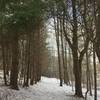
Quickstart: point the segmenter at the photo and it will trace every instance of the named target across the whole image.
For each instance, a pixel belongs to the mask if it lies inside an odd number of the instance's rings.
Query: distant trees
[[[92,0],[94,1],[88,0],[55,0],[51,1],[51,0],[46,1],[40,0],[29,0],[31,1],[24,0],[12,1],[0,0],[0,44],[2,52],[2,62],[3,66],[4,78],[5,85],[9,85],[14,89],[18,89],[18,81],[23,80],[24,80],[23,85],[24,86],[29,86],[29,84],[33,85],[33,84],[38,82],[41,78],[41,74],[42,68],[41,68],[45,50],[47,50],[46,45],[46,33],[44,28],[45,22],[46,24],[47,19],[53,19],[54,23],[54,27],[56,39],[57,46],[58,60],[58,66],[59,72],[60,86],[64,85],[63,84],[63,80],[67,85],[70,84],[70,80],[71,80],[73,85],[73,81],[75,81],[75,95],[79,97],[83,97],[82,90],[82,77],[83,67],[84,55],[86,55],[86,62],[85,60],[86,65],[85,70],[86,68],[87,88],[87,93],[89,90],[91,95],[91,73],[90,64],[89,60],[93,57],[94,75],[95,98],[95,100],[97,99],[97,82],[96,61],[96,57],[95,53],[96,53],[100,63],[100,28],[99,30],[100,22],[100,4],[99,0]],[[9,82],[7,76],[11,78],[10,79]],[[91,56],[89,55],[89,51],[92,51],[90,52]],[[93,45],[92,47],[90,46]],[[68,61],[71,60],[73,61]],[[74,74],[74,79],[73,77]]]
[[[24,79],[23,87],[24,86],[29,86],[29,82],[32,86],[35,82],[36,84],[41,78],[41,65],[43,53],[45,52],[46,48],[46,34],[43,29],[44,27],[44,20],[43,16],[44,16],[43,6],[44,6],[42,1],[32,1],[34,0],[29,1],[23,0],[25,1],[10,1],[6,2],[4,1],[0,1],[1,8],[0,13],[0,36],[2,52],[3,67],[4,73],[4,79],[5,85],[9,85],[14,89],[18,89],[18,85],[20,80]],[[10,83],[9,84],[8,77],[10,77]],[[10,72],[10,76],[9,75]]]
[[[60,38],[61,36],[61,41],[62,41],[62,38],[67,42],[72,52],[73,60],[73,68],[75,80],[75,95],[82,97],[82,66],[85,53],[87,56],[87,69],[89,72],[88,57],[88,50],[90,46],[91,42],[93,45],[94,43],[96,48],[93,50],[96,51],[98,58],[99,58],[99,38],[100,36],[98,35],[99,33],[99,28],[98,30],[99,25],[99,5],[100,3],[97,4],[98,1],[80,0],[82,1],[72,0],[64,0],[58,1],[54,0],[53,2],[50,2],[51,4],[50,8],[51,7],[50,11],[51,11],[52,18],[54,18],[54,25],[57,27],[54,29],[59,31],[55,31],[56,34],[61,34],[57,37]],[[88,78],[89,83],[91,83],[90,76],[90,73],[88,73],[89,76],[87,76]],[[60,42],[60,39],[58,39],[59,45],[60,48],[62,43],[63,42]],[[67,66],[66,65],[66,63],[63,62],[63,66]],[[60,57],[63,61],[67,61],[66,60]],[[64,50],[63,46],[62,44],[62,49]],[[59,52],[58,57],[59,60],[59,54],[61,55]],[[90,93],[91,91],[91,85],[90,87]],[[65,70],[66,70],[65,67],[63,67],[64,69]],[[61,65],[61,69],[62,71],[62,67]],[[61,80],[61,76],[60,74],[60,78]],[[97,8],[98,10],[95,9]],[[96,74],[96,69],[95,72]],[[98,16],[96,16],[97,14]],[[63,33],[63,37],[62,35]],[[57,28],[58,26],[58,29]],[[63,56],[63,53],[62,54]],[[96,65],[96,62],[95,63]],[[95,77],[96,79],[96,76]]]
[[[73,22],[72,31],[68,30],[67,28],[69,24],[71,25],[69,21],[68,23],[68,12],[65,10],[68,9],[66,10],[71,9],[67,7],[66,9],[66,6],[63,1],[58,3],[57,1],[57,8],[54,10],[58,12],[53,13],[56,14],[54,13],[58,14],[57,17],[57,18],[56,22],[58,22],[58,20],[62,20],[58,23],[55,23],[57,24],[62,32],[63,33],[59,33],[61,34],[64,33],[62,34],[66,37],[65,38],[69,45],[72,50],[73,60],[74,73],[75,77],[75,83],[76,95],[81,96],[82,96],[81,79],[81,70],[82,72],[81,68],[82,60],[85,53],[87,49],[89,42],[88,36],[86,36],[83,50],[80,52],[80,56],[77,55],[79,55],[78,48],[79,50],[78,43],[78,30],[79,32],[78,27],[77,19],[76,15],[77,17],[76,8],[76,1],[74,0],[74,1],[72,0],[72,12],[73,18],[72,16],[73,20],[72,18]],[[71,36],[72,34],[71,38],[72,36],[72,41],[68,36],[68,32],[72,32],[71,34],[69,33]],[[58,5],[61,5],[59,4],[63,5],[60,9],[60,6]],[[77,73],[78,71],[78,75]]]

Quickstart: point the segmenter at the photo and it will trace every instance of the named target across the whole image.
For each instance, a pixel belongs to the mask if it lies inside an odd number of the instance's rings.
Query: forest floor
[[[73,92],[71,87],[69,86],[63,85],[65,86],[61,87],[59,85],[59,80],[58,80],[54,78],[50,78],[42,77],[41,83],[40,81],[38,84],[37,84],[33,86],[31,86],[28,88],[20,88],[20,90],[18,91],[10,89],[4,86],[0,86],[0,100],[83,100],[85,99],[81,99],[74,96],[74,92]],[[93,97],[88,96],[88,100],[93,100]],[[100,100],[100,97],[98,97],[98,100]]]

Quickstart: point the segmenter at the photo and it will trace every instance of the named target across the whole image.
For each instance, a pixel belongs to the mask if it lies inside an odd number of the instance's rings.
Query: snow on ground
[[[62,87],[59,86],[59,80],[58,80],[54,78],[50,78],[42,77],[41,83],[40,81],[38,84],[37,84],[33,86],[31,86],[28,88],[20,88],[20,90],[18,91],[12,90],[6,87],[2,86],[2,88],[0,85],[0,98],[1,96],[0,100],[84,100],[82,99],[81,99],[74,97],[74,92],[72,92],[72,88],[68,86],[65,85]],[[88,100],[93,100],[93,97],[88,97]],[[99,98],[98,100],[100,100]]]

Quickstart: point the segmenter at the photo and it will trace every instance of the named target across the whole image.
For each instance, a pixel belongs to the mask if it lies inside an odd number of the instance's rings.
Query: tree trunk
[[[26,84],[24,85],[29,86],[29,79],[30,67],[30,38],[28,38],[28,42],[27,55],[27,73]]]
[[[68,73],[67,73],[67,57],[63,57],[68,55],[65,55],[65,53],[66,51],[64,52],[63,28],[62,28],[62,20],[60,19],[60,34],[62,35],[60,37],[61,37],[61,50],[62,50],[62,66],[63,66],[64,74],[63,77],[64,77],[64,83],[66,83],[68,85]],[[66,63],[65,63],[65,58],[66,58]],[[66,47],[65,47],[66,48]],[[65,50],[66,50],[66,49]]]
[[[6,74],[6,63],[5,59],[6,61],[5,56],[5,45],[4,40],[3,38],[2,45],[2,52],[3,64],[3,69],[4,79],[5,85],[7,85],[7,81]]]
[[[73,54],[73,65],[74,69],[75,81],[75,95],[79,97],[83,97],[82,92],[81,79],[81,71],[80,66],[81,66],[78,61],[78,55],[76,51],[76,49]]]
[[[94,100],[97,100],[97,77],[96,64],[96,59],[95,50],[95,46],[93,42],[93,59],[94,71]]]
[[[59,45],[60,47],[59,43],[60,39],[59,41],[59,21],[57,17],[57,24],[55,19],[54,17],[55,32],[56,36],[57,49],[58,56],[58,60],[59,72],[60,85],[61,87],[63,85],[62,72],[61,65],[60,54],[60,50]]]
[[[65,43],[65,59],[64,72],[64,81],[68,86],[70,83],[68,70],[68,65],[67,52],[67,43]],[[70,65],[69,67],[71,67]]]
[[[74,69],[75,81],[75,95],[79,97],[83,97],[82,92],[81,79],[81,62],[79,62],[78,57],[78,42],[77,29],[78,31],[77,26],[77,17],[76,4],[76,0],[72,0],[72,4],[73,18],[73,25],[74,23],[73,28],[73,46],[72,50],[73,56],[73,65]]]
[[[99,60],[100,63],[100,0],[97,0],[97,2],[98,14],[97,21],[96,18],[96,8],[94,4],[95,9],[94,7],[95,18],[96,22],[95,20],[96,24],[95,22],[96,26],[96,48],[95,48],[97,56]]]
[[[10,82],[11,88],[14,89],[18,90],[18,82],[17,84],[18,78],[18,62],[19,64],[18,55],[18,37],[16,34],[14,37],[13,35],[12,49],[12,65],[11,69]]]

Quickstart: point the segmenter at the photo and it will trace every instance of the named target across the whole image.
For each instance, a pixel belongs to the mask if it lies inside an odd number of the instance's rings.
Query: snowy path
[[[5,87],[1,88],[0,86],[0,94],[2,98],[3,98],[5,99],[0,99],[1,100],[84,100],[82,99],[75,98],[73,95],[75,94],[71,91],[71,87],[66,86],[60,87],[59,84],[58,80],[51,78],[53,79],[47,78],[42,77],[42,78],[41,82],[35,85],[28,88],[24,88],[19,90],[21,91],[17,91],[9,89],[8,89]],[[87,99],[90,100],[94,100],[91,98]]]

